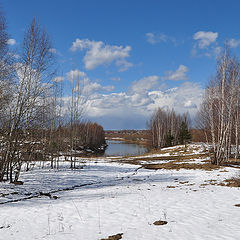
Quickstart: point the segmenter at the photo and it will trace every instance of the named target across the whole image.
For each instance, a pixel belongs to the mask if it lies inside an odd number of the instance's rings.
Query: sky
[[[53,45],[52,51],[56,56],[59,68],[57,78],[63,81],[65,102],[70,98],[71,76],[78,76],[84,84],[82,94],[86,96],[86,105],[84,113],[84,118],[96,121],[107,130],[114,129],[144,129],[154,110],[160,107],[172,109],[179,113],[188,112],[194,118],[200,105],[204,90],[210,77],[214,75],[216,70],[216,58],[220,54],[227,39],[234,54],[239,56],[240,46],[240,31],[238,23],[240,22],[240,1],[236,0],[135,0],[40,0],[1,0],[1,5],[6,17],[9,38],[8,43],[11,49],[20,49],[24,33],[34,17],[49,34]]]

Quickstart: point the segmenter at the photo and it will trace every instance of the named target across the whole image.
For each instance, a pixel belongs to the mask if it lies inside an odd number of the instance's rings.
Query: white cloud
[[[191,101],[193,100],[188,100],[184,103],[184,107],[187,108],[196,108],[197,107],[196,104]]]
[[[87,39],[76,39],[73,43],[70,49],[73,52],[79,50],[81,51],[86,50],[86,54],[83,59],[84,64],[86,69],[90,70],[95,68],[101,65],[105,65],[110,64],[114,61],[116,65],[120,67],[120,71],[125,71],[130,67],[132,67],[132,63],[126,61],[126,58],[130,56],[131,47],[129,46],[124,47],[122,46],[109,45],[105,44],[101,41],[91,41]]]
[[[82,93],[82,94],[87,95],[88,95],[99,92],[104,91],[109,92],[114,90],[114,86],[103,86],[96,82],[93,82],[89,83],[83,86]]]
[[[149,32],[150,33],[146,33],[147,41],[152,44],[155,44],[162,41],[165,42],[167,41],[167,36],[165,34],[161,34],[157,36],[153,33]]]
[[[112,77],[111,80],[114,81],[120,81],[122,79],[119,77]]]
[[[60,76],[56,77],[51,81],[56,82],[62,82],[64,79],[64,77]]]
[[[155,86],[157,85],[159,77],[155,75],[153,76],[151,76],[145,77],[137,81],[135,81],[132,83],[131,90],[135,93],[141,93],[147,91],[151,89]]]
[[[78,89],[81,93],[82,94],[86,96],[89,96],[98,92],[103,92],[101,91],[109,92],[113,90],[114,90],[114,86],[103,86],[99,83],[95,81],[95,82],[90,80],[90,79],[85,72],[83,72],[77,69],[69,71],[66,75],[69,82],[70,81],[72,84],[75,80],[75,85],[77,85],[78,85],[77,82],[79,79],[80,88],[79,90],[78,86],[75,87],[74,91],[78,91]]]
[[[204,91],[198,83],[184,82],[177,87],[163,90],[159,83],[160,77],[155,75],[145,77],[137,81],[134,81],[128,91],[119,93],[113,92],[114,88],[113,86],[102,86],[100,82],[96,81],[91,81],[87,75],[87,74],[78,70],[72,70],[69,75],[72,76],[73,73],[81,75],[83,83],[81,91],[82,95],[86,100],[84,107],[85,111],[85,117],[93,121],[98,121],[105,129],[144,128],[146,127],[146,121],[150,119],[151,115],[156,108],[160,107],[174,109],[177,113],[189,112],[192,117],[195,114],[201,102]],[[188,70],[186,66],[180,65],[176,71],[169,73],[167,77],[173,80],[178,79],[182,79],[186,80],[184,73]]]
[[[68,81],[73,82],[73,80],[78,80],[76,79],[84,80],[82,79],[87,78],[87,76],[85,72],[80,71],[76,69],[77,70],[72,70],[70,71],[66,74]]]
[[[148,107],[154,110],[157,106],[162,107],[174,108],[177,112],[178,112],[182,113],[187,111],[192,115],[194,115],[197,111],[198,106],[201,104],[202,98],[204,91],[205,90],[201,88],[199,84],[195,83],[188,82],[184,82],[178,87],[173,88],[165,91],[154,91],[150,92],[150,94],[155,103]]]
[[[144,128],[146,125],[146,120],[149,120],[152,113],[157,107],[170,108],[174,108],[178,113],[189,112],[192,117],[197,111],[197,109],[201,102],[204,91],[197,83],[185,82],[179,85],[180,86],[163,91],[156,88],[156,90],[151,90],[152,84],[150,84],[142,90],[141,83],[148,83],[143,79],[147,79],[147,77],[135,82],[131,87],[136,87],[134,91],[105,94],[92,94],[88,100],[88,110],[85,112],[90,119],[96,119],[101,122],[105,128],[118,129],[130,128],[133,126],[140,128]]]
[[[230,39],[228,43],[231,48],[235,48],[239,46],[240,44],[240,39]]]
[[[146,34],[147,42],[148,42],[154,45],[155,44],[162,42],[165,42],[170,41],[174,43],[176,43],[176,39],[172,37],[166,35],[162,33],[158,34],[155,34],[151,32],[147,33]]]
[[[85,39],[81,40],[77,38],[73,43],[70,49],[70,50],[74,52],[78,50],[83,50],[89,48],[90,48],[98,42],[87,40],[89,39]]]
[[[147,41],[152,44],[155,44],[156,43],[155,36],[153,33],[146,33]]]
[[[178,69],[175,71],[170,71],[166,72],[166,76],[162,77],[162,80],[175,80],[173,81],[187,80],[188,78],[186,74],[188,72],[188,68],[184,65],[179,65]]]
[[[15,45],[16,44],[16,40],[14,39],[8,39],[7,42],[8,45]]]
[[[120,67],[118,71],[121,72],[123,72],[127,70],[134,65],[132,63],[127,61],[124,59],[120,59],[116,61],[116,65]]]
[[[214,54],[217,56],[221,53],[222,49],[222,47],[218,46],[214,48],[213,47]]]
[[[196,32],[193,36],[193,39],[197,41],[197,44],[200,49],[203,49],[209,47],[212,43],[216,42],[218,35],[218,33],[216,32],[212,32],[198,31],[200,32]]]
[[[10,52],[10,50],[7,54],[12,57],[16,59],[19,59],[21,57],[19,55],[13,52]]]
[[[49,51],[50,52],[54,54],[58,53],[56,52],[58,51],[54,48],[50,48]]]

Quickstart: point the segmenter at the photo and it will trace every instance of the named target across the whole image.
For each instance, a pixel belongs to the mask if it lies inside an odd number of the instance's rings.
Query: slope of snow
[[[62,163],[60,169],[56,171],[49,168],[39,169],[22,173],[20,180],[25,181],[23,186],[15,186],[4,183],[0,184],[0,203],[5,203],[0,205],[0,239],[9,240],[31,240],[35,239],[64,240],[91,240],[104,238],[119,233],[123,233],[122,240],[154,240],[165,239],[177,240],[208,239],[215,240],[240,239],[239,221],[240,217],[240,209],[233,205],[240,203],[239,189],[212,185],[208,185],[209,181],[221,182],[226,178],[238,175],[238,169],[228,168],[211,171],[191,170],[182,169],[178,171],[172,170],[159,170],[153,171],[139,168],[139,166],[106,161],[106,159],[86,160],[80,164],[84,169],[70,170],[69,163]],[[39,196],[39,192],[51,192],[52,196],[57,196],[57,200],[44,196]],[[34,197],[28,200],[6,203],[11,200],[24,198],[26,194]],[[161,226],[156,226],[152,223],[158,220],[166,220],[169,224]],[[64,189],[69,191],[59,191]]]

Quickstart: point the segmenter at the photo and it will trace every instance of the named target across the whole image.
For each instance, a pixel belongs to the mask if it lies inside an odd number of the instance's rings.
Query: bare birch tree
[[[41,28],[34,18],[31,24],[25,34],[19,60],[15,65],[15,76],[13,84],[14,91],[13,92],[13,97],[7,113],[8,117],[7,126],[4,128],[8,130],[5,136],[5,150],[3,158],[3,165],[0,171],[0,181],[2,180],[9,170],[9,176],[10,182],[17,181],[20,173],[22,161],[22,157],[25,150],[22,146],[25,144],[29,134],[29,131],[34,124],[34,120],[38,119],[38,108],[43,102],[42,97],[48,88],[48,85],[53,73],[53,65],[54,63],[52,54],[50,50],[52,48],[48,34],[43,30]],[[12,178],[14,174],[15,179]]]
[[[152,146],[159,149],[166,146],[170,146],[178,144],[179,141],[178,136],[179,138],[179,133],[182,122],[184,122],[188,127],[189,122],[189,118],[188,114],[176,114],[174,110],[172,108],[171,112],[169,109],[166,110],[162,108],[158,108],[152,115],[150,122],[150,127],[152,138]]]
[[[240,68],[238,60],[231,53],[227,45],[226,45],[223,53],[219,56],[217,64],[217,71],[216,76],[211,79],[208,86],[205,91],[205,95],[199,113],[199,118],[201,127],[205,132],[206,139],[212,146],[212,163],[219,165],[229,160],[233,155],[236,159],[239,155],[239,103],[240,97],[239,93],[240,83]]]

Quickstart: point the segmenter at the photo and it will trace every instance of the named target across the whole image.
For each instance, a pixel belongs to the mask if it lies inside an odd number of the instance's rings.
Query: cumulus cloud
[[[74,90],[76,91],[80,91],[81,93],[81,94],[89,96],[98,92],[104,91],[105,92],[109,92],[113,90],[114,90],[114,86],[103,86],[99,83],[95,81],[90,80],[90,79],[85,72],[83,72],[77,69],[69,71],[66,75],[67,79],[67,80],[71,82],[72,84],[74,81],[76,86]],[[79,81],[79,85],[78,87],[77,81]],[[79,88],[80,86],[80,90]]]
[[[150,32],[148,33],[146,33],[147,42],[149,42],[149,43],[154,45],[155,44],[162,42],[165,42],[170,41],[174,43],[176,43],[176,39],[172,37],[166,35],[162,33],[158,34],[157,34]]]
[[[187,108],[197,108],[197,105],[196,104],[191,101],[193,100],[188,100],[184,103],[184,107]]]
[[[64,77],[60,76],[55,77],[52,81],[55,82],[62,82],[64,79]]]
[[[49,51],[50,52],[54,54],[58,53],[56,52],[58,51],[54,48],[50,48]]]
[[[201,102],[204,91],[198,83],[184,82],[180,86],[162,91],[158,89],[141,92],[130,92],[110,93],[104,94],[100,93],[91,95],[87,98],[85,116],[91,120],[96,120],[106,129],[124,129],[137,128],[142,129],[146,127],[146,122],[150,117],[153,111],[158,107],[167,108],[174,108],[177,113],[189,112],[192,117],[195,114]],[[99,88],[98,84],[92,84],[91,88]],[[65,103],[70,101],[70,97],[64,99]]]
[[[200,32],[196,32],[193,36],[193,39],[197,41],[197,44],[200,49],[203,49],[209,47],[212,43],[216,42],[218,35],[218,33],[216,32],[212,32],[198,31]]]
[[[168,71],[166,72],[166,76],[162,77],[162,80],[169,80],[176,81],[187,80],[188,78],[186,74],[188,71],[188,67],[187,67],[184,65],[179,65],[178,69],[175,71]]]
[[[217,32],[213,32],[207,31],[209,32],[203,31],[198,31],[200,32],[196,32],[193,36],[193,39],[196,41],[191,52],[193,56],[197,56],[199,57],[203,56],[210,57],[215,57],[218,55],[219,55],[222,50],[222,49],[219,45],[218,47],[217,37],[218,39],[218,34]]]
[[[119,66],[119,70],[117,71],[122,72],[123,72],[127,70],[134,65],[132,63],[127,61],[124,59],[120,59],[116,61],[116,65]]]
[[[85,72],[79,71],[77,68],[76,70],[72,70],[70,71],[66,74],[68,81],[73,82],[73,81],[78,79],[83,80],[85,79],[83,78],[87,79],[87,76]]]
[[[148,42],[152,44],[155,44],[159,42],[166,42],[167,40],[167,36],[164,34],[159,34],[157,37],[154,33],[148,32],[150,33],[146,33],[146,37]]]
[[[78,50],[83,50],[89,48],[90,48],[96,44],[98,42],[87,40],[89,39],[85,39],[81,40],[77,38],[73,43],[70,49],[70,50],[74,52]]]
[[[174,108],[177,112],[181,112],[182,113],[187,111],[192,115],[196,113],[197,109],[200,104],[201,103],[204,90],[201,88],[199,84],[195,83],[188,82],[184,82],[178,87],[172,88],[165,91],[154,91],[150,92],[150,94],[155,103],[149,106],[153,111],[157,106],[162,107]]]
[[[19,59],[21,57],[19,55],[13,52],[10,52],[10,50],[7,54],[12,57],[16,59]]]
[[[214,54],[214,55],[218,56],[221,52],[222,51],[222,47],[218,46],[213,48]]]
[[[228,43],[231,48],[235,48],[239,46],[240,44],[240,39],[230,39]]]
[[[131,88],[134,93],[141,93],[151,89],[155,86],[157,85],[159,77],[155,75],[151,76],[145,77],[137,81],[134,81],[132,84]]]
[[[163,91],[158,88],[156,90],[152,90],[152,86],[155,86],[155,80],[146,87],[142,87],[145,83],[150,82],[145,79],[154,79],[154,77],[147,77],[133,83],[132,88],[137,91],[132,91],[116,93],[102,94],[96,94],[91,96],[88,100],[88,109],[86,113],[90,119],[98,119],[104,127],[109,129],[129,128],[135,124],[140,128],[144,128],[147,120],[155,109],[159,107],[168,108],[174,108],[178,113],[189,112],[193,116],[197,111],[198,107],[201,103],[202,97],[204,91],[198,83],[184,82],[177,87],[168,89]],[[120,121],[115,121],[112,119],[120,119]]]
[[[8,45],[15,45],[16,44],[16,40],[14,39],[8,39],[7,42]]]
[[[126,60],[130,55],[131,48],[130,46],[122,47],[124,46],[109,45],[105,44],[101,41],[91,41],[88,39],[82,39],[82,40],[77,38],[73,43],[70,49],[73,52],[86,50],[86,53],[83,59],[84,64],[86,69],[91,70],[101,65],[105,65],[110,64],[114,61],[116,65],[120,67],[119,71],[126,71],[128,68],[133,66],[134,65]]]
[[[89,95],[93,93],[104,91],[109,92],[114,90],[114,86],[103,86],[96,82],[89,82],[89,83],[83,86],[82,93],[85,95]]]

